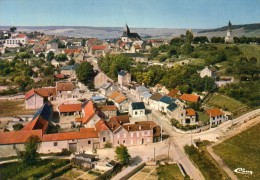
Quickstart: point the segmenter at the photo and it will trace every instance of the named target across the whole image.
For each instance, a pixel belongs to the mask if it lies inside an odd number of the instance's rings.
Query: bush
[[[70,156],[71,154],[71,153],[68,149],[64,148],[63,148],[61,152],[56,154],[58,156]]]
[[[104,146],[106,148],[112,148],[112,143],[110,142],[106,142]]]

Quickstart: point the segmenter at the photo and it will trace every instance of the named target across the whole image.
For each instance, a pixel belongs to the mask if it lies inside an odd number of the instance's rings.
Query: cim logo
[[[246,168],[238,168],[234,170],[234,172],[242,174],[248,174],[252,175],[253,173],[253,171],[248,171],[244,169]]]

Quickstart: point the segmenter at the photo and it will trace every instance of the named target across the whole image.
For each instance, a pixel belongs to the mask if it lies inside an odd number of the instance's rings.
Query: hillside
[[[233,36],[239,36],[237,37],[244,36],[260,36],[260,23],[256,23],[254,24],[250,24],[236,25],[232,25]],[[220,36],[225,36],[228,28],[228,26],[224,26],[224,27],[199,31],[197,35],[201,36],[202,35],[209,36],[207,37]]]

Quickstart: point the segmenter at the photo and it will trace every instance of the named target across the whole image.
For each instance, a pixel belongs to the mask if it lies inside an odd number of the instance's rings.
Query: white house
[[[216,125],[220,124],[224,121],[228,119],[221,110],[217,108],[212,108],[214,109],[210,109],[205,112],[208,114],[210,120],[210,124],[212,125]]]
[[[145,106],[143,102],[132,102],[129,107],[129,114],[133,117],[138,117],[145,116]]]
[[[211,77],[215,79],[216,78],[216,74],[217,70],[212,66],[207,66],[202,70],[200,72],[200,77],[202,78],[206,76]]]

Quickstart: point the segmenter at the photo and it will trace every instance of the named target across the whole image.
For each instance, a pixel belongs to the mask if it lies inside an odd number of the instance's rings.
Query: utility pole
[[[210,115],[210,121],[209,119],[210,126],[210,130],[211,128],[211,112]]]
[[[169,138],[168,151],[168,160],[169,162],[169,158],[170,148],[170,136]]]
[[[154,148],[154,162],[155,160],[155,146]]]
[[[192,144],[192,129],[191,131],[191,146]]]

